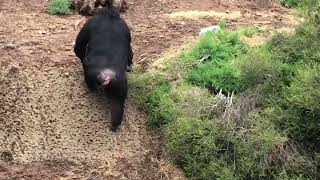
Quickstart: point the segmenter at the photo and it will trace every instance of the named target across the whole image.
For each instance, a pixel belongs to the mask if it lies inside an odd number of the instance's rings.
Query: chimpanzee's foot
[[[116,127],[111,126],[110,129],[112,132],[116,132],[118,128]]]
[[[127,72],[132,72],[132,66],[127,66]]]
[[[110,129],[115,132],[119,129],[122,123],[121,121],[111,121],[111,125]]]
[[[119,129],[120,125],[111,125],[110,130],[114,132],[115,132]]]

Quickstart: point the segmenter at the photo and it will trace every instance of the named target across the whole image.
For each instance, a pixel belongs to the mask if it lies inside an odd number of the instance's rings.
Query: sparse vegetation
[[[223,30],[216,33],[212,33],[210,32],[205,34],[200,38],[199,43],[195,46],[188,52],[183,53],[180,55],[178,65],[181,64],[185,67],[184,69],[187,73],[187,81],[192,84],[197,85],[209,88],[212,92],[216,92],[221,89],[225,92],[229,92],[234,91],[236,92],[241,91],[242,88],[239,82],[239,73],[237,69],[232,65],[234,62],[233,60],[237,55],[246,53],[248,51],[248,47],[240,41],[240,37],[239,33],[227,30]]]
[[[48,6],[48,11],[50,14],[61,15],[65,15],[70,13],[70,8],[71,4],[69,0],[50,0]]]
[[[246,27],[239,29],[239,32],[245,36],[247,37],[251,37],[256,34],[260,32],[263,32],[263,30],[258,28],[254,26],[246,26]]]
[[[165,67],[149,74],[134,74],[132,80],[136,79],[136,91],[133,95],[150,115],[150,122],[152,129],[162,129],[167,152],[177,165],[183,169],[186,175],[192,179],[320,179],[319,166],[319,148],[320,133],[319,129],[320,109],[320,67],[319,63],[320,56],[319,15],[319,9],[309,9],[308,21],[298,27],[295,35],[289,36],[278,34],[262,46],[250,48],[240,41],[239,35],[251,36],[257,31],[245,30],[232,31],[224,29],[216,33],[208,33],[199,38],[199,42],[191,48],[180,53],[177,57],[165,62]]]
[[[304,0],[282,0],[280,1],[282,5],[289,7],[297,7],[302,4],[302,1]]]

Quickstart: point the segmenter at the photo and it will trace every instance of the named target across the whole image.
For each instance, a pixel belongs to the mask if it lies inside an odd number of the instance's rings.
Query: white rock
[[[213,31],[211,32],[216,32],[220,30],[220,26],[219,25],[215,25],[213,26],[212,26],[201,29],[199,35],[201,35],[207,32]]]

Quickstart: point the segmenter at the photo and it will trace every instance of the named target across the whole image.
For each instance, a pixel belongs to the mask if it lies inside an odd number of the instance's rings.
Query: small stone
[[[0,156],[0,159],[5,162],[8,162],[13,161],[13,156],[11,152],[9,151],[3,151]]]
[[[48,34],[48,32],[44,31],[38,31],[38,34]]]
[[[9,44],[7,44],[3,47],[6,49],[15,49],[16,47],[16,45],[11,43]]]

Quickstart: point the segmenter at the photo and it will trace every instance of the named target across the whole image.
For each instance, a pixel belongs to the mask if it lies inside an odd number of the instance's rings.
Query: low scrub
[[[250,48],[240,41],[241,31],[231,31],[223,29],[219,32],[206,34],[201,37],[198,43],[166,62],[164,68],[148,73],[135,73],[130,76],[132,95],[139,103],[141,108],[147,111],[150,117],[149,125],[153,131],[162,130],[167,154],[182,168],[188,178],[195,179],[320,179],[319,167],[320,113],[319,107],[320,89],[319,21],[314,9],[308,21],[297,29],[296,35],[291,36],[277,35],[264,45]]]
[[[70,13],[70,7],[71,5],[70,0],[50,0],[48,6],[48,11],[50,14],[59,15],[65,15]]]
[[[303,0],[280,0],[281,4],[287,7],[297,7],[302,4]]]
[[[183,68],[187,73],[187,81],[192,84],[207,88],[213,92],[218,92],[221,88],[225,93],[235,91],[233,92],[238,92],[242,90],[242,86],[239,82],[239,73],[237,68],[233,64],[233,59],[240,54],[244,54],[248,51],[249,47],[240,40],[240,33],[224,29],[216,33],[207,33],[202,36],[197,44],[188,52],[182,52],[177,63],[185,68]]]

